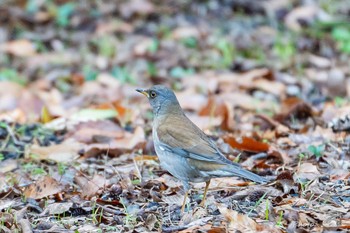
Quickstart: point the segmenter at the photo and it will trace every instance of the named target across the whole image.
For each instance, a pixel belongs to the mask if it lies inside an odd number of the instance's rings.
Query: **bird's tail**
[[[225,171],[230,173],[233,175],[231,176],[236,176],[250,180],[257,183],[267,183],[268,181],[267,179],[258,175],[243,168],[235,165],[231,165],[226,167]]]

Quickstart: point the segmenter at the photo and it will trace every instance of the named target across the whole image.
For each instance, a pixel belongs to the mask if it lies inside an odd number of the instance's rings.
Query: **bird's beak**
[[[144,89],[136,89],[137,92],[139,92],[144,95],[148,98],[149,98],[148,90]]]

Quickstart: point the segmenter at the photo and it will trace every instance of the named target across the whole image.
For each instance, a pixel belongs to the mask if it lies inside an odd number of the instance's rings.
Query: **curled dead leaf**
[[[231,106],[228,102],[224,101],[220,98],[216,98],[212,96],[208,99],[207,105],[200,110],[199,113],[200,116],[211,116],[220,117],[221,119],[221,129],[228,131],[229,130],[233,130],[234,126],[233,115],[233,106]]]

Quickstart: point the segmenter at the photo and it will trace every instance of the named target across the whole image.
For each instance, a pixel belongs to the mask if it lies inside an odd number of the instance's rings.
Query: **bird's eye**
[[[155,91],[151,91],[150,94],[150,96],[152,99],[156,97],[157,95]]]

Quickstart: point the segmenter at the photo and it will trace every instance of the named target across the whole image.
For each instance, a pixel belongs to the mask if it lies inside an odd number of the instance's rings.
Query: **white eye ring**
[[[156,95],[156,92],[152,91],[150,92],[150,96],[152,99],[156,97],[157,93]]]

